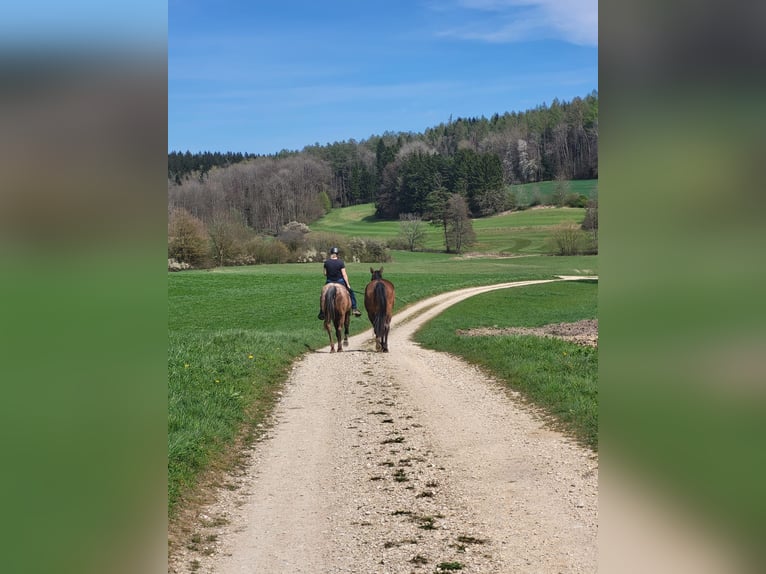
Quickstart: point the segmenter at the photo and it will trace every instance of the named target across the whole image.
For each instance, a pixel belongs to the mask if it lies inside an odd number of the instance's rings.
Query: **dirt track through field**
[[[370,331],[352,337],[345,352],[331,355],[327,346],[296,362],[265,439],[252,445],[245,470],[228,478],[216,501],[203,509],[190,541],[170,558],[171,572],[250,573],[429,573],[460,564],[465,573],[590,573],[596,571],[598,459],[592,452],[546,426],[536,411],[473,367],[449,355],[426,350],[411,342],[410,337],[423,323],[456,302],[481,292],[547,282],[528,281],[459,290],[432,298],[395,315],[389,339],[390,353],[376,353]]]

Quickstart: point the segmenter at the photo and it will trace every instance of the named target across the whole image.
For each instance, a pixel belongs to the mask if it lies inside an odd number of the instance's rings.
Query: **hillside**
[[[595,92],[585,97],[539,106],[531,110],[494,115],[490,118],[458,118],[418,133],[386,133],[361,141],[352,140],[304,147],[302,151],[286,151],[269,157],[244,154],[195,154],[171,152],[168,157],[168,212],[184,210],[206,225],[237,224],[258,234],[278,235],[285,224],[294,221],[307,225],[333,209],[373,203],[378,217],[396,220],[404,213],[431,219],[449,208],[449,202],[460,196],[471,217],[486,217],[518,207],[527,207],[550,202],[550,185],[579,196],[578,188],[587,189],[583,195],[590,198],[592,184],[578,183],[598,179],[598,96]]]
[[[514,211],[484,218],[474,219],[472,223],[477,237],[477,242],[469,248],[470,252],[510,255],[524,255],[548,253],[546,242],[555,227],[564,223],[581,224],[585,215],[585,208],[568,208],[538,207],[522,211]],[[396,238],[399,233],[400,226],[398,221],[376,219],[374,204],[364,204],[351,207],[335,209],[309,226],[313,232],[332,234],[348,238],[361,237],[388,240]],[[437,226],[424,223],[426,231],[425,250],[444,251],[444,242],[441,229]]]

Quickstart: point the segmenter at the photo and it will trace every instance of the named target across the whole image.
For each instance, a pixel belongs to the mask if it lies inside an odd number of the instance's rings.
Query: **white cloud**
[[[557,39],[579,45],[598,46],[598,0],[457,0],[452,12],[459,14],[461,24],[442,31],[439,35],[495,43],[505,43],[527,41],[537,39]]]

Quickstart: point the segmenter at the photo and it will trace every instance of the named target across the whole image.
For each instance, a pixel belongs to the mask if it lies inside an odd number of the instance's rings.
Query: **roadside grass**
[[[236,437],[253,435],[257,424],[264,422],[293,361],[307,351],[325,347],[330,343],[316,316],[320,289],[323,283],[321,264],[283,264],[170,273],[168,277],[169,320],[168,357],[168,480],[169,516],[173,516],[181,501],[194,490],[201,472],[219,464]],[[558,274],[597,274],[597,258],[592,256],[572,257],[478,258],[468,259],[436,253],[397,252],[393,262],[385,264],[384,276],[395,283],[397,291],[395,311],[435,294],[465,287],[518,280],[548,278]],[[359,293],[369,280],[369,264],[347,263],[351,283]],[[350,334],[354,335],[371,328],[366,318],[351,320]]]
[[[507,254],[542,254],[547,252],[546,241],[554,227],[563,223],[581,224],[585,215],[584,208],[558,208],[547,207],[512,212],[495,216],[473,220],[473,228],[477,235],[477,242],[469,248],[469,252]],[[311,231],[336,234],[348,237],[361,237],[382,240],[395,239],[399,233],[400,226],[398,221],[376,219],[374,215],[374,204],[365,204],[346,208],[335,209],[311,225]],[[426,235],[423,248],[427,251],[440,251],[444,249],[443,233],[440,227],[425,222]]]
[[[475,296],[452,307],[431,321],[415,335],[415,339],[425,347],[451,353],[483,367],[553,417],[573,436],[594,450],[598,449],[598,353],[596,349],[556,339],[531,336],[476,336],[458,335],[456,330],[483,327],[536,327],[551,323],[570,322],[597,317],[597,282],[578,281],[538,285],[497,291]]]
[[[211,453],[220,452],[233,442],[240,426],[246,420],[252,423],[261,422],[273,402],[280,378],[279,374],[288,367],[299,348],[284,339],[275,345],[275,338],[269,335],[241,329],[232,329],[211,333],[172,333],[169,339],[168,376],[168,492],[170,508],[174,506],[184,489],[195,484],[196,477],[211,461]],[[274,347],[275,352],[265,352]]]

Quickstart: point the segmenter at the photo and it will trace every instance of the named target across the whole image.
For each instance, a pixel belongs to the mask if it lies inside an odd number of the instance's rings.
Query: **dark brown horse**
[[[324,327],[329,336],[331,353],[335,352],[335,345],[333,341],[332,331],[330,325],[332,321],[335,332],[335,339],[337,342],[337,351],[341,352],[344,346],[348,346],[348,340],[349,326],[351,311],[351,300],[348,291],[345,286],[335,283],[328,283],[323,286],[320,298],[320,307],[324,315]],[[344,335],[343,342],[341,345],[341,325],[344,329]]]
[[[378,270],[370,268],[371,280],[365,288],[365,306],[369,319],[372,324],[376,340],[376,351],[388,352],[388,337],[395,298],[395,292],[394,285],[389,281],[382,278],[383,267]]]

